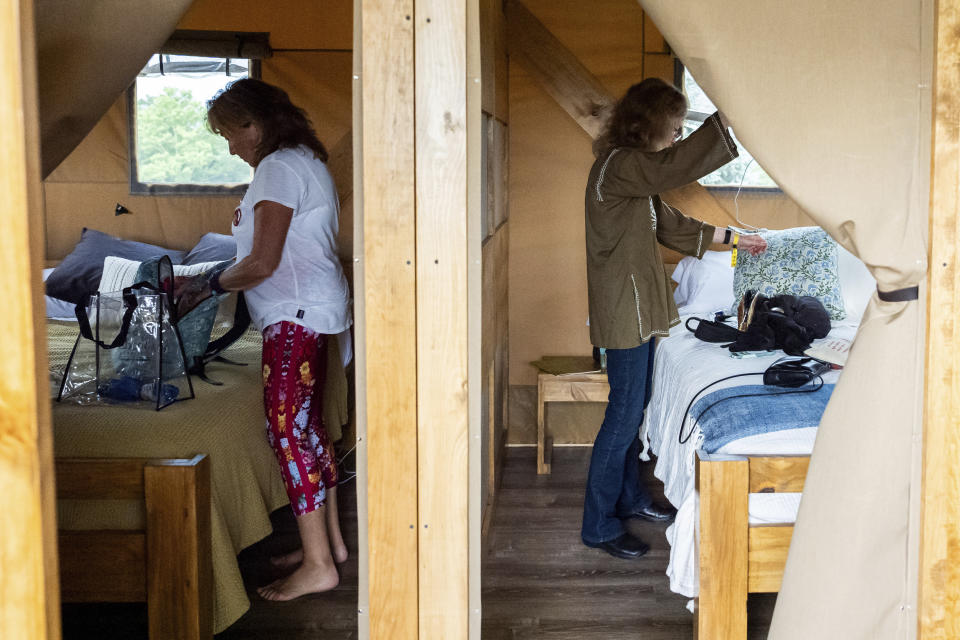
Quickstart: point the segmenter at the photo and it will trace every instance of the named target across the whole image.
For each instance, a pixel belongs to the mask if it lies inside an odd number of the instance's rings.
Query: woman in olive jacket
[[[687,104],[684,94],[661,80],[651,77],[631,87],[615,107],[605,132],[594,144],[595,160],[587,182],[585,209],[588,288],[591,344],[606,349],[610,394],[604,420],[594,444],[587,483],[581,536],[587,546],[599,548],[617,557],[636,558],[648,551],[648,545],[627,533],[621,520],[635,517],[658,522],[672,520],[675,510],[655,505],[647,488],[641,484],[639,470],[639,429],[650,393],[655,336],[666,336],[679,319],[658,245],[700,258],[712,243],[731,243],[734,233],[686,216],[664,202],[658,194],[697,180],[737,157],[738,152],[722,113],[713,114],[686,139],[680,140]],[[739,237],[739,247],[754,254],[767,247],[760,236]]]

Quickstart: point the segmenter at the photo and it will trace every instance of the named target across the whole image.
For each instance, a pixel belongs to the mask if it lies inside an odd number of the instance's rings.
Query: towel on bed
[[[710,393],[696,401],[689,414],[699,419],[697,423],[703,438],[701,448],[711,454],[731,441],[750,436],[783,430],[818,426],[833,390],[834,384],[825,384],[817,391],[796,393],[791,390],[763,385],[749,385],[729,387]],[[751,397],[733,397],[748,394],[756,394]]]

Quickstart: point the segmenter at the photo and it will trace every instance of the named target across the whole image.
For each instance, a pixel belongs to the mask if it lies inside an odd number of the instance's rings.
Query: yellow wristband
[[[733,238],[731,256],[731,266],[735,268],[737,261],[738,250],[737,248],[740,235],[737,233],[735,233]]]

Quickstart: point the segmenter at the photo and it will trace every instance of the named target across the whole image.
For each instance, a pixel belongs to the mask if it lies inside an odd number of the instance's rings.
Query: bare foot
[[[291,552],[278,556],[271,556],[270,561],[271,565],[277,568],[289,568],[300,564],[303,560],[303,551],[301,547]]]
[[[266,600],[275,601],[288,601],[310,593],[317,593],[332,590],[339,584],[339,576],[335,566],[331,565],[326,567],[321,565],[303,564],[295,571],[291,575],[258,589],[259,595]]]
[[[339,545],[333,545],[331,550],[333,559],[336,564],[341,564],[345,562],[348,558],[348,551],[346,545],[341,542]]]

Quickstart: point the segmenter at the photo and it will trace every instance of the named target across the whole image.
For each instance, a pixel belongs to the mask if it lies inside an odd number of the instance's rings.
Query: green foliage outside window
[[[239,158],[229,154],[227,142],[221,137],[209,131],[206,126],[206,108],[203,101],[195,98],[190,90],[165,87],[161,93],[136,99],[138,181],[149,184],[236,184],[249,182],[252,176],[251,168]]]

